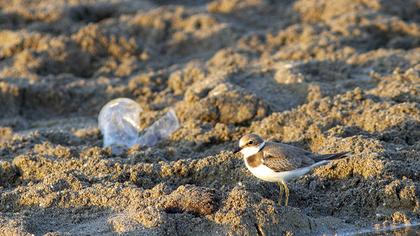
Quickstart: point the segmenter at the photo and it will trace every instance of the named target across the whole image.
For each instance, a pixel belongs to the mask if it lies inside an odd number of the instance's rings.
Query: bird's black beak
[[[241,151],[241,149],[242,148],[239,147],[235,148],[236,149],[232,152],[235,154]]]

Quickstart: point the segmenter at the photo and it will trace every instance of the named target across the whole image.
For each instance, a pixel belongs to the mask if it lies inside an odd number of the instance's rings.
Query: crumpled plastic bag
[[[140,114],[143,110],[138,103],[128,98],[117,98],[107,103],[101,110],[98,117],[98,122],[99,128],[103,136],[103,147],[113,147],[118,148],[130,147],[136,144],[143,146],[155,146],[159,141],[168,137],[180,127],[179,122],[174,110],[170,109],[165,115],[155,122],[149,127],[144,130],[140,130]]]

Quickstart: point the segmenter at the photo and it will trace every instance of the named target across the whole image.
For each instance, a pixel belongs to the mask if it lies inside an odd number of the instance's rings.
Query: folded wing
[[[278,143],[267,142],[266,145],[262,151],[264,152],[263,162],[266,166],[272,169],[277,172],[288,171],[304,167],[311,165],[315,162],[312,158],[310,158],[311,153],[302,149],[292,146],[284,144]]]

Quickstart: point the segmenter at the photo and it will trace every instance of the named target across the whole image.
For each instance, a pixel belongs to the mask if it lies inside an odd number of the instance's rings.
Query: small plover
[[[281,205],[283,190],[284,189],[286,199],[285,200],[285,206],[288,206],[289,190],[287,184],[288,181],[304,175],[316,167],[326,164],[332,160],[342,158],[347,156],[348,152],[344,152],[333,154],[315,154],[299,148],[289,145],[280,143],[265,141],[260,136],[253,134],[247,134],[240,139],[239,144],[239,148],[233,153],[241,152],[243,156],[246,167],[250,170],[253,175],[262,180],[270,182],[277,182],[280,188],[279,206]]]

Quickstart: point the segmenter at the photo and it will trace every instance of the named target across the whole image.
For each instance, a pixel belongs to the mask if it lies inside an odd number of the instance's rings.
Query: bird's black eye
[[[247,143],[249,144],[253,144],[254,142],[252,140]]]

